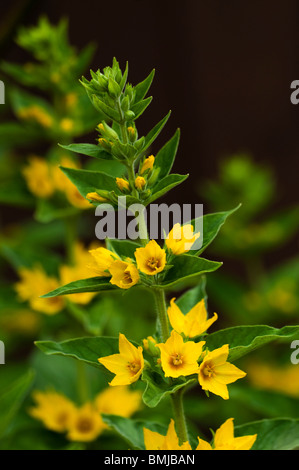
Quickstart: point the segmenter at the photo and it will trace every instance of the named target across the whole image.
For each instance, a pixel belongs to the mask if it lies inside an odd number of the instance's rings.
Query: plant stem
[[[153,288],[155,299],[157,312],[159,325],[161,330],[162,338],[163,342],[167,341],[170,335],[169,332],[169,328],[167,312],[166,306],[165,293],[163,289],[155,288],[154,290]]]
[[[88,380],[87,380],[85,364],[81,361],[77,361],[77,388],[78,398],[80,402],[81,406],[89,400]]]
[[[173,410],[176,426],[176,428],[180,443],[181,444],[189,440],[184,410],[183,403],[183,390],[181,389],[171,395]]]

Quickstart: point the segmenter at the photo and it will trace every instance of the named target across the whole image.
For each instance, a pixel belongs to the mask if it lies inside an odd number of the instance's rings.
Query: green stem
[[[189,441],[188,433],[187,428],[183,404],[183,389],[181,389],[171,395],[173,410],[176,426],[177,433],[179,438],[180,444],[182,444],[187,441]]]
[[[77,388],[78,398],[81,405],[82,405],[88,401],[89,401],[90,395],[89,397],[88,380],[87,378],[85,365],[82,361],[77,361]]]
[[[161,330],[162,338],[163,342],[167,341],[170,335],[169,330],[169,326],[167,312],[166,304],[165,293],[163,289],[155,288],[153,290],[155,298],[157,312],[159,325]]]

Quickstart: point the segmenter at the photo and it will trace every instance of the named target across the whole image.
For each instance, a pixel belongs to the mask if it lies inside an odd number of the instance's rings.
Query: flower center
[[[171,356],[172,360],[172,364],[175,366],[179,366],[179,365],[183,364],[182,356],[180,354],[176,354],[176,355]]]
[[[140,363],[136,362],[129,362],[127,366],[131,372],[135,373],[134,374],[138,373],[138,371],[139,371],[141,367],[140,368]]]
[[[67,424],[68,416],[67,412],[65,412],[63,411],[59,413],[56,418],[57,424],[59,424],[61,426],[65,426]]]
[[[147,265],[150,269],[155,270],[158,266],[159,260],[156,258],[152,257],[147,261]]]
[[[77,429],[82,433],[86,433],[92,430],[93,428],[93,424],[92,420],[91,420],[87,418],[80,418],[77,423]]]
[[[125,271],[124,274],[123,279],[123,283],[128,284],[132,283],[132,279],[131,275],[129,271]]]
[[[213,368],[214,367],[209,364],[207,364],[203,369],[203,373],[206,377],[210,377],[209,378],[214,376],[215,374],[215,373]]]

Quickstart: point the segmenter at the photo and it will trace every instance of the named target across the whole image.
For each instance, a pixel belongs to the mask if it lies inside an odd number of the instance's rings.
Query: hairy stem
[[[184,410],[183,403],[183,390],[181,389],[171,395],[173,410],[176,426],[176,428],[180,443],[181,444],[189,440],[188,436],[188,432],[186,423]]]
[[[166,304],[165,293],[163,289],[156,288],[152,291],[154,291],[155,301],[156,302],[157,318],[161,332],[161,334],[163,342],[167,341],[170,335],[169,332],[169,326],[167,313]]]

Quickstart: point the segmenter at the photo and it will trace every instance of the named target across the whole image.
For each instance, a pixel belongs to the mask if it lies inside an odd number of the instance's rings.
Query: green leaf
[[[137,103],[142,100],[146,95],[150,87],[154,77],[155,73],[155,69],[153,69],[147,78],[143,81],[138,84],[134,87],[135,93],[135,103]]]
[[[94,277],[92,278],[84,279],[76,281],[70,283],[60,287],[42,296],[42,298],[50,298],[58,296],[65,295],[80,293],[93,292],[97,292],[115,289],[115,288],[109,281],[107,277]]]
[[[41,198],[37,200],[37,205],[36,210],[34,216],[37,221],[43,223],[48,223],[54,221],[58,219],[64,219],[68,217],[73,215],[78,214],[79,210],[65,202],[65,205],[61,205],[61,200],[60,202],[49,199],[41,199]]]
[[[140,117],[152,101],[152,97],[149,97],[139,102],[136,102],[136,104],[132,105],[130,111],[133,111],[135,115],[134,117],[134,121],[135,120]]]
[[[180,130],[178,129],[174,135],[162,148],[157,154],[155,160],[155,168],[160,168],[159,179],[163,178],[169,174],[173,165],[176,155],[179,143],[180,137]]]
[[[96,171],[84,170],[80,170],[68,168],[60,167],[61,169],[77,188],[81,195],[84,197],[90,192],[94,192],[98,189],[100,190],[117,191],[117,187],[115,182],[115,178],[102,172]]]
[[[286,326],[280,329],[263,325],[259,326],[253,325],[248,326],[238,326],[225,329],[209,334],[206,338],[206,346],[209,350],[213,350],[222,346],[225,344],[229,344],[229,360],[234,361],[254,350],[259,348],[273,341],[281,339],[291,339],[294,335],[299,334],[299,326]]]
[[[169,113],[146,135],[145,139],[145,143],[143,148],[143,152],[144,151],[153,143],[160,133],[164,127],[170,116],[171,112],[170,110]]]
[[[102,414],[101,416],[103,420],[108,426],[119,434],[128,444],[134,448],[144,450],[145,448],[143,434],[143,429],[145,428],[157,433],[161,434],[166,435],[167,431],[166,427],[162,425],[150,421],[140,420],[136,420],[114,415]]]
[[[120,118],[120,116],[119,112],[108,105],[99,99],[96,95],[92,94],[91,96],[91,100],[96,109],[105,114],[108,118],[117,122],[119,122]]]
[[[111,160],[111,155],[102,148],[97,145],[93,144],[80,143],[82,144],[77,144],[63,145],[59,144],[60,147],[66,150],[83,155],[93,157],[102,160]]]
[[[257,438],[252,450],[292,450],[299,446],[299,420],[279,418],[277,419],[267,419],[246,424],[235,427],[235,437],[257,434]]]
[[[0,392],[0,438],[4,435],[8,428],[11,423],[18,412],[33,382],[34,377],[34,373],[32,371],[28,371],[14,382],[5,390]]]
[[[132,241],[126,240],[109,239],[105,242],[107,243],[107,248],[112,251],[116,253],[118,255],[126,258],[128,257],[134,259],[134,255],[136,248],[140,248],[140,244],[137,243]]]
[[[179,378],[173,381],[165,379],[162,375],[151,369],[144,369],[141,377],[142,381],[146,383],[146,387],[143,394],[143,401],[147,406],[151,408],[155,407],[166,397],[172,394],[178,390],[194,382],[196,382],[194,378],[188,380],[182,377]]]
[[[203,299],[207,300],[207,296],[205,288],[206,288],[206,279],[204,275],[200,279],[198,285],[188,290],[177,299],[176,303],[182,312],[183,314],[187,314],[195,305]]]
[[[145,204],[149,204],[163,195],[169,191],[173,188],[180,184],[187,179],[189,175],[188,174],[186,175],[172,174],[166,176],[157,183],[154,187],[152,191],[152,195],[146,200]]]
[[[200,249],[196,251],[196,254],[199,255],[208,247],[218,234],[221,228],[226,221],[227,218],[241,207],[241,204],[229,211],[222,212],[210,214],[205,215],[194,220],[190,223],[194,226],[198,225],[203,227],[201,236],[199,240],[202,240],[202,245]],[[192,252],[192,250],[189,251]]]
[[[47,341],[36,341],[35,344],[39,349],[47,355],[56,355],[70,357],[96,367],[110,374],[108,370],[98,362],[98,358],[108,356],[119,352],[119,342],[118,338],[106,337],[82,337],[61,342]]]
[[[194,281],[199,278],[203,274],[217,270],[218,268],[222,266],[221,262],[210,261],[203,258],[199,258],[194,256],[184,254],[179,256],[174,257],[171,263],[173,267],[168,271],[165,277],[162,282],[162,286],[166,288],[172,288],[179,285],[179,284]]]

